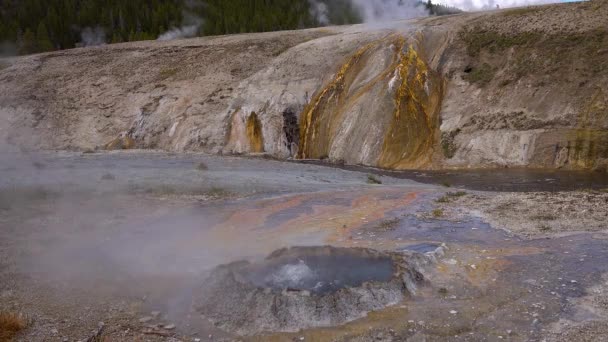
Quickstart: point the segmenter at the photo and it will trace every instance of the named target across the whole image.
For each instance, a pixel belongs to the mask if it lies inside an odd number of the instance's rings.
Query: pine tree
[[[26,54],[35,53],[36,51],[36,38],[33,32],[28,28],[24,33],[22,38],[21,40],[21,44],[19,48],[19,53],[22,54]]]
[[[40,52],[45,52],[52,51],[54,48],[52,43],[49,37],[48,32],[44,23],[45,22],[41,22],[38,26],[36,37],[37,41],[37,51]]]

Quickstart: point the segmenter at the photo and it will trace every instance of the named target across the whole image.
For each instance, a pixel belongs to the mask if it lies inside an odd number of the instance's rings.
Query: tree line
[[[4,46],[12,46],[16,54],[26,54],[71,48],[83,45],[99,43],[114,43],[154,39],[167,30],[185,25],[196,25],[197,29],[196,35],[214,35],[236,33],[260,32],[315,27],[331,23],[336,25],[357,23],[361,22],[361,16],[349,0],[231,0],[31,0],[0,0],[0,42]],[[431,13],[442,14],[449,9],[429,2],[420,4],[427,7]],[[317,12],[316,6],[322,6],[323,14]]]

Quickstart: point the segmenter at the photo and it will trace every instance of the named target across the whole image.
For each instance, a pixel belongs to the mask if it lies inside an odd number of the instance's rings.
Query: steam
[[[0,42],[0,58],[5,57],[16,56],[18,51],[17,47],[14,43],[7,41],[3,41],[5,42]]]
[[[361,13],[365,23],[376,23],[420,17],[428,16],[429,14],[425,7],[419,2],[415,0],[351,0]]]
[[[188,38],[195,37],[199,29],[200,25],[189,25],[187,26],[183,26],[180,28],[174,28],[160,35],[157,40],[161,41],[165,41],[177,39]]]
[[[184,12],[184,25],[178,28],[175,27],[159,35],[157,40],[162,41],[175,40],[173,39],[191,38],[197,36],[200,27],[203,23],[202,19],[189,12]]]
[[[95,46],[102,45],[106,44],[106,37],[105,32],[103,28],[98,26],[94,28],[88,27],[84,28],[81,33],[81,44],[86,47],[91,46]]]
[[[497,9],[497,5],[500,8],[504,8],[534,5],[554,3],[558,1],[552,0],[445,0],[445,5],[456,7],[464,10],[471,11],[478,10]]]
[[[310,14],[322,25],[326,25],[330,23],[328,16],[328,8],[326,4],[317,0],[308,0],[308,1],[310,5]]]

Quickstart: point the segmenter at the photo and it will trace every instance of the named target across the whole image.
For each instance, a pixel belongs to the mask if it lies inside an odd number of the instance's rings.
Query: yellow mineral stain
[[[259,153],[264,152],[264,144],[263,139],[262,126],[260,121],[256,113],[252,112],[247,119],[246,126],[246,132],[249,142],[250,148],[250,152]]]
[[[377,165],[384,168],[399,169],[427,167],[431,164],[434,147],[438,138],[439,115],[444,89],[444,81],[440,74],[429,68],[421,48],[410,44],[406,51],[400,50],[400,62],[396,69],[400,79],[400,85],[395,95],[395,110],[392,122],[385,135],[382,152]]]
[[[380,43],[374,42],[364,46],[360,49],[342,65],[334,78],[324,89],[319,92],[305,108],[301,116],[300,127],[300,142],[298,154],[298,158],[304,159],[309,158],[319,158],[326,157],[329,153],[329,148],[331,141],[336,120],[340,113],[340,108],[343,107],[346,100],[346,94],[350,85],[356,74],[356,70],[360,70],[365,54]]]
[[[578,119],[578,127],[572,133],[569,138],[571,145],[569,151],[569,162],[571,167],[587,169],[595,167],[599,159],[608,159],[608,131],[597,128],[605,126],[608,121],[608,100],[602,89],[598,89],[589,102],[581,112]]]
[[[104,150],[114,150],[129,149],[133,149],[135,146],[135,140],[128,136],[124,136],[126,137],[120,137],[113,140],[103,146]]]
[[[382,81],[386,91],[393,91],[386,86],[392,77],[398,77],[398,88],[395,92],[394,105],[395,109],[390,124],[386,129],[381,153],[375,166],[396,169],[430,166],[435,144],[438,139],[439,114],[444,88],[444,79],[429,67],[420,44],[407,45],[404,36],[394,34],[364,46],[343,64],[333,80],[313,98],[300,117],[300,143],[298,157],[302,159],[311,158],[315,159],[328,157],[337,130],[342,122],[344,113],[361,97]],[[373,52],[390,44],[394,53],[389,66],[372,79],[357,88],[356,92],[350,93],[352,83],[363,69]],[[387,115],[382,112],[369,115]],[[417,39],[424,39],[420,33]]]

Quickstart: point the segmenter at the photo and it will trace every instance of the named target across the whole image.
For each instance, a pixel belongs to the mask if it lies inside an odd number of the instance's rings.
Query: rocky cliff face
[[[61,149],[138,148],[215,153],[266,153],[281,158],[312,158],[395,169],[489,167],[510,166],[583,169],[604,168],[608,163],[608,22],[608,3],[594,0],[586,3],[548,6],[397,22],[383,29],[360,26],[202,38],[169,42],[145,42],[72,50],[0,61],[0,139],[23,148]]]

